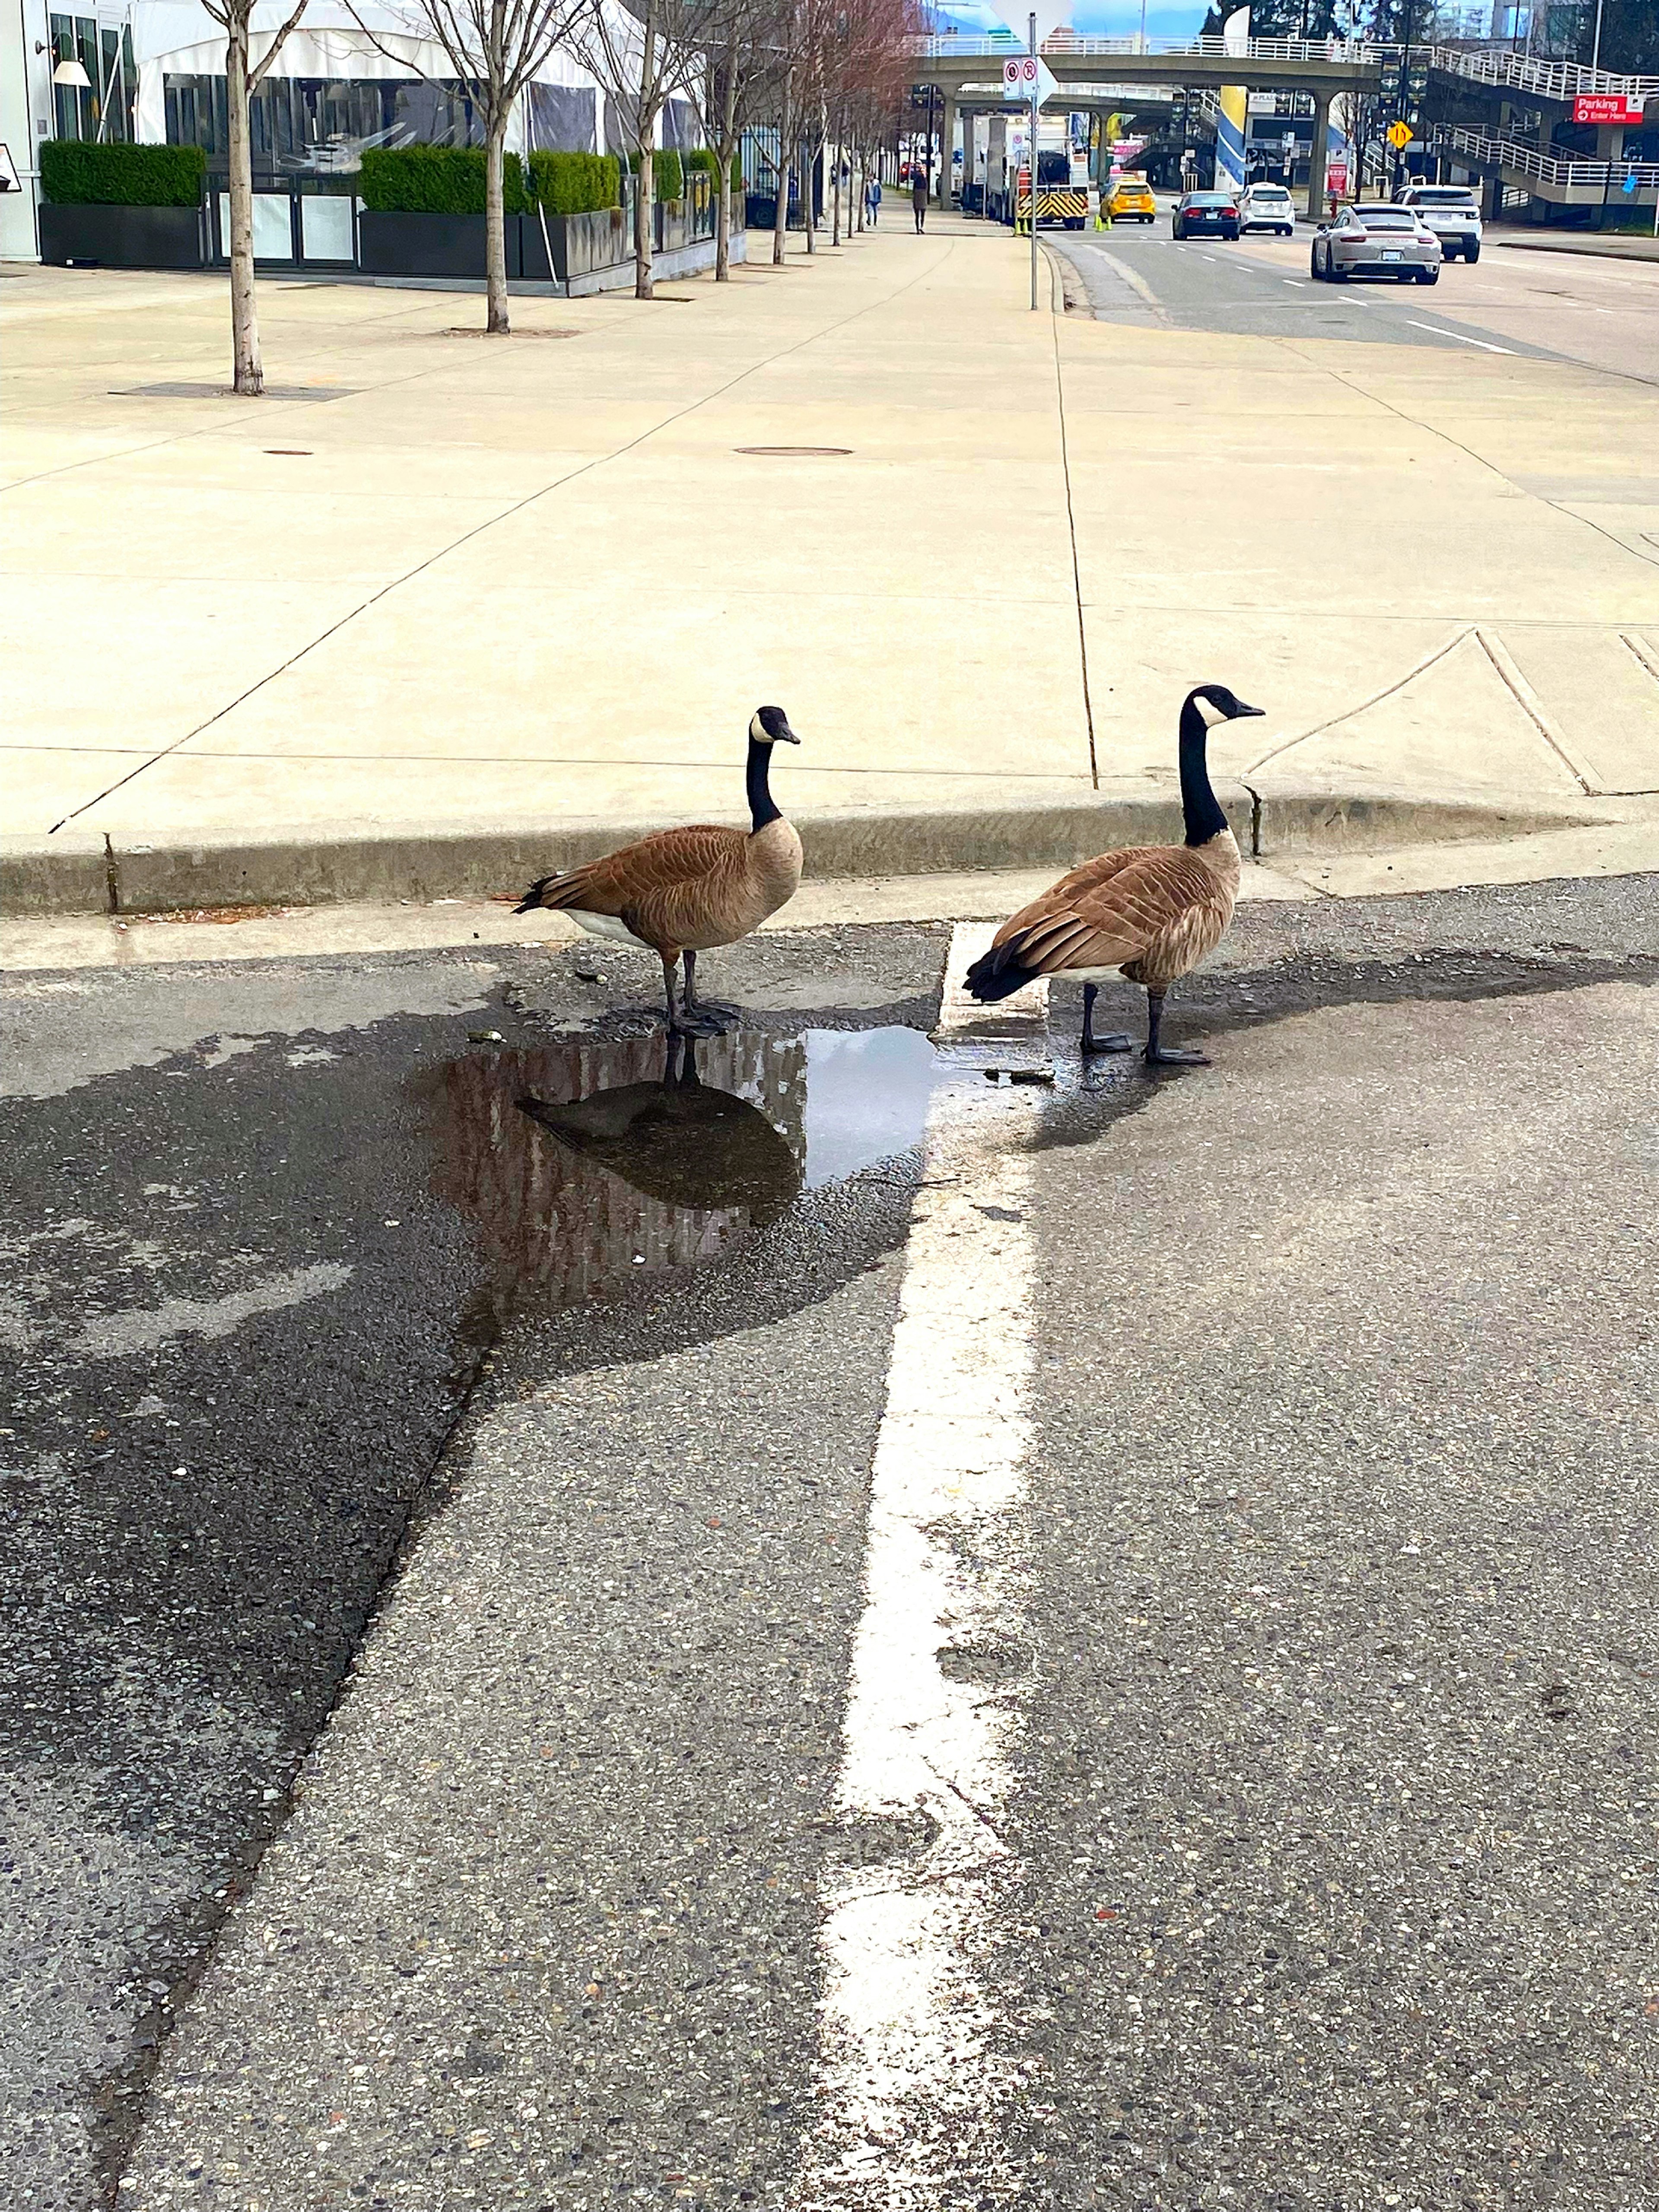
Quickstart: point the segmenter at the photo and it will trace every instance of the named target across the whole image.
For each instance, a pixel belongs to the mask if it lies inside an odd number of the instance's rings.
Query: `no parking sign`
[[[1029,54],[1006,58],[1003,66],[1003,97],[1006,101],[1016,101],[1029,105],[1035,99],[1040,105],[1059,88],[1056,81],[1039,56]]]

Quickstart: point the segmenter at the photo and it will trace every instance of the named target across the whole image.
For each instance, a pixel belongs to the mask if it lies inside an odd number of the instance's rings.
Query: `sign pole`
[[[1030,307],[1035,313],[1038,305],[1038,260],[1037,240],[1038,173],[1037,131],[1042,88],[1034,80],[1030,114]],[[1035,11],[1029,15],[1029,38],[1030,52],[1035,61],[1037,55],[1037,19]]]

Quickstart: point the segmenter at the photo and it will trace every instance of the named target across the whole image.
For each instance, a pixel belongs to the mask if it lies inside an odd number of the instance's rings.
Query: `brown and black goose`
[[[738,1018],[738,1009],[696,996],[696,961],[698,951],[732,944],[745,937],[793,896],[801,879],[802,850],[799,837],[772,799],[768,776],[775,742],[799,743],[781,707],[763,706],[750,725],[746,788],[752,823],[750,832],[705,823],[657,832],[588,865],[534,882],[515,911],[521,914],[541,908],[566,912],[585,932],[655,951],[662,962],[669,1030],[680,1035],[703,1036],[717,1032]],[[677,1001],[677,965],[684,957],[684,994]]]
[[[1152,1065],[1207,1065],[1203,1053],[1160,1044],[1160,1023],[1166,990],[1219,943],[1231,922],[1240,878],[1240,852],[1209,781],[1206,760],[1207,730],[1217,722],[1261,714],[1221,684],[1203,684],[1188,694],[1181,711],[1179,769],[1186,836],[1183,846],[1125,848],[1093,859],[1067,874],[1005,923],[988,951],[967,970],[966,987],[982,1003],[1002,1000],[1041,976],[1071,975],[1085,981],[1082,1054],[1130,1051],[1133,1041],[1125,1034],[1096,1036],[1091,1020],[1099,981],[1115,969],[1148,992],[1148,1033],[1144,1058]]]

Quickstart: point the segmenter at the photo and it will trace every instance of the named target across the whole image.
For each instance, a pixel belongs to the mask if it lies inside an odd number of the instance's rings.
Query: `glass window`
[[[80,127],[76,135],[88,138],[96,137],[100,108],[99,88],[100,82],[100,66],[97,22],[92,18],[75,18],[76,53],[87,75],[88,88],[76,91]]]
[[[80,136],[78,106],[74,88],[53,84],[54,135],[60,139],[74,139]],[[53,66],[75,56],[73,21],[68,15],[52,14],[50,18],[50,40]]]

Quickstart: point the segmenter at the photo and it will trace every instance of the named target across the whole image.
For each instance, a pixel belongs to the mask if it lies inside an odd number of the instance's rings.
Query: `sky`
[[[1052,0],[1039,8],[1039,37],[1045,35],[1049,24],[1067,24],[1081,35],[1134,37],[1143,29],[1140,0],[1077,0],[1071,9],[1057,9]],[[1007,27],[1024,43],[1028,14],[1013,0],[965,0],[955,6],[948,0],[933,0],[941,28],[954,23],[964,32]],[[1144,27],[1149,38],[1185,40],[1197,35],[1208,12],[1207,5],[1170,4],[1170,0],[1147,0]]]

